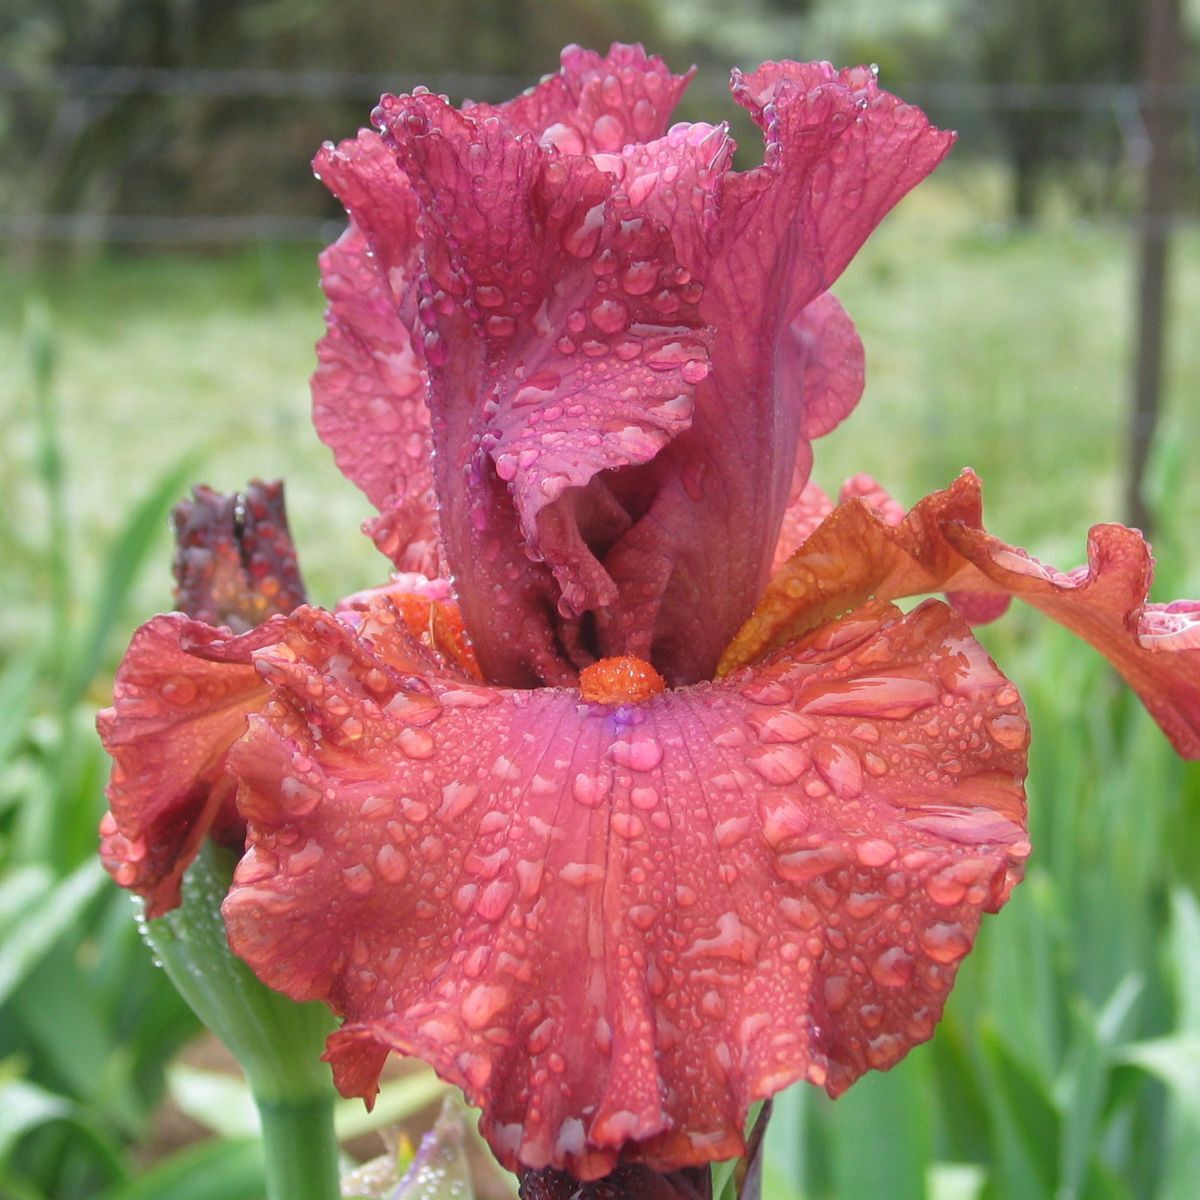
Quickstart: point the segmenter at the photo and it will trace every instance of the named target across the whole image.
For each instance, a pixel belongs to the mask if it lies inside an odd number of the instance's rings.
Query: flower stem
[[[229,888],[236,856],[208,842],[184,876],[181,905],[157,920],[143,923],[143,935],[181,995],[209,1029],[232,1051],[244,1071],[260,1115],[266,1164],[267,1200],[337,1200],[340,1194],[337,1147],[333,1127],[334,1094],[328,1066],[320,1061],[325,1039],[336,1023],[327,1009],[317,1003],[299,1003],[264,986],[230,949],[219,907]]]
[[[339,1196],[338,1151],[333,1129],[333,1095],[313,1097],[309,1102],[273,1102],[257,1099],[262,1128],[268,1200],[331,1200]]]

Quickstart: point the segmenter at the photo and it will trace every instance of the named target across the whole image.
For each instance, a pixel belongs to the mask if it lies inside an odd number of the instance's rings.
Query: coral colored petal
[[[118,882],[147,898],[147,915],[154,918],[178,904],[180,878],[202,842],[215,829],[240,846],[243,832],[233,808],[234,784],[223,768],[229,746],[245,731],[247,714],[264,704],[267,692],[252,666],[251,652],[277,637],[281,616],[237,637],[177,613],[155,617],[136,632],[114,682],[114,705],[97,715],[100,738],[115,762],[107,792],[110,810],[102,825],[102,859]]]
[[[238,633],[247,631],[272,616],[289,612],[305,602],[305,592],[287,522],[282,483],[253,481],[244,493],[220,494],[205,486],[195,487],[192,499],[179,503],[172,513],[177,548],[173,566],[176,582],[176,601],[180,611],[210,626],[226,626]]]
[[[839,505],[856,498],[871,506],[877,516],[889,526],[897,526],[904,520],[906,513],[903,505],[869,474],[859,473],[844,482],[839,492]]]
[[[983,530],[979,479],[968,470],[947,489],[925,498],[898,524],[890,524],[875,507],[858,498],[842,504],[775,575],[754,614],[741,629],[722,659],[722,671],[732,670],[873,596],[885,600],[941,590],[994,597],[1016,596],[1080,636],[1107,657],[1136,692],[1182,756],[1200,758],[1200,639],[1197,635],[1199,604],[1187,600],[1164,606],[1146,602],[1154,568],[1149,548],[1139,532],[1117,525],[1095,525],[1088,535],[1088,565],[1068,574],[1046,566]]]
[[[514,133],[533,133],[539,142],[568,154],[614,152],[631,143],[646,142],[664,134],[671,113],[695,71],[679,76],[673,75],[659,56],[647,56],[642,46],[614,43],[605,57],[572,44],[562,51],[560,70],[511,101],[497,105],[466,102],[463,109],[478,123],[491,116],[499,117]]]
[[[828,495],[810,479],[806,482],[808,471],[799,465],[794,476],[792,496],[784,516],[784,521],[771,570],[777,570],[815,530],[833,510],[833,504]]]
[[[344,235],[320,256],[322,283],[328,302],[326,335],[317,345],[318,367],[312,378],[313,414],[318,434],[333,451],[339,468],[363,490],[382,515],[368,527],[378,546],[402,569],[437,574],[436,504],[432,492],[431,440],[421,365],[413,349],[411,331],[415,319],[412,294],[416,248],[416,202],[409,185],[377,133],[363,130],[356,139],[324,147],[313,163],[317,174],[344,203],[352,219]]]
[[[867,1068],[888,1068],[931,1032],[982,914],[1004,903],[1027,855],[1022,785],[1027,729],[1018,697],[948,607],[931,601],[907,617],[882,604],[825,627],[754,669],[624,706],[582,702],[577,690],[482,688],[460,674],[406,674],[417,646],[391,602],[382,599],[354,623],[304,609],[290,620],[285,643],[255,656],[272,696],[231,756],[250,843],[223,909],[232,945],[268,984],[300,1000],[323,999],[346,1019],[327,1047],[341,1091],[371,1097],[388,1050],[421,1055],[483,1109],[481,1129],[509,1168],[559,1168],[588,1181],[627,1161],[665,1172],[740,1153],[747,1106],[804,1076],[838,1094]]]

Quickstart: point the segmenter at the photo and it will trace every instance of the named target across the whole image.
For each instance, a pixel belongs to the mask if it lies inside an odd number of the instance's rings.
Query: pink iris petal
[[[734,72],[734,95],[758,114],[768,137],[764,166],[744,174],[725,172],[717,190],[706,258],[685,262],[704,289],[699,314],[716,329],[711,372],[698,387],[692,426],[643,471],[650,499],[638,524],[609,551],[604,565],[630,594],[639,583],[646,592],[644,620],[653,620],[651,659],[673,684],[708,678],[736,626],[752,608],[767,577],[786,508],[808,477],[811,439],[829,431],[854,407],[862,388],[862,348],[848,318],[826,290],[888,209],[941,160],[953,138],[932,128],[922,115],[877,88],[871,73],[771,63],[746,79]]]
[[[279,617],[237,637],[175,612],[154,618],[137,631],[116,675],[113,706],[100,712],[97,722],[101,740],[115,762],[107,792],[110,808],[101,826],[103,862],[119,883],[147,898],[146,916],[153,918],[178,905],[181,877],[207,835],[216,834],[240,847],[245,829],[234,807],[234,780],[224,772],[228,749],[245,730],[247,714],[264,704],[268,692],[251,664],[251,652],[277,636]]]
[[[567,682],[594,657],[633,654],[650,659],[675,684],[704,679],[761,588],[789,498],[807,476],[808,440],[829,430],[852,408],[861,389],[861,348],[850,321],[825,289],[888,208],[939,161],[952,140],[877,87],[872,74],[777,63],[734,83],[738,98],[756,112],[768,136],[765,166],[740,177],[728,170],[732,146],[724,127],[680,125],[658,136],[683,83],[637,49],[617,47],[606,60],[571,49],[561,73],[508,106],[469,105],[459,112],[427,92],[384,98],[375,116],[420,207],[419,325],[433,412],[442,534],[468,627],[488,677],[512,684]]]
[[[377,133],[366,131],[336,147],[328,143],[313,162],[316,173],[342,200],[353,220],[343,236],[321,255],[322,284],[328,301],[327,332],[317,347],[319,366],[312,379],[314,423],[321,438],[330,446],[340,469],[361,488],[382,515],[368,526],[380,549],[402,569],[437,574],[436,507],[432,492],[431,443],[424,382],[404,312],[412,304],[416,246],[416,203],[406,180]]]
[[[535,134],[538,141],[568,154],[590,154],[616,151],[629,144],[649,141],[662,135],[672,112],[695,71],[679,76],[673,75],[659,56],[647,56],[642,46],[614,43],[605,57],[575,45],[565,47],[561,54],[561,69],[513,100],[497,105],[466,102],[463,107],[477,123],[496,116],[513,132]]]
[[[414,669],[422,653],[385,597],[347,623],[309,608],[292,616],[285,643],[255,656],[272,697],[231,756],[251,843],[223,909],[233,946],[268,984],[298,999],[323,999],[347,1019],[327,1048],[340,1089],[370,1098],[388,1050],[421,1055],[483,1108],[482,1131],[510,1168],[555,1167],[594,1179],[624,1160],[666,1171],[740,1153],[747,1105],[804,1076],[838,1094],[867,1068],[887,1068],[930,1034],[983,911],[998,909],[1019,877],[1025,854],[1023,779],[1027,730],[1019,698],[948,608],[932,601],[906,617],[883,604],[858,613],[721,682],[668,691],[637,705],[586,704],[575,689],[512,690],[481,685],[458,671]]]
[[[1136,692],[1182,757],[1200,758],[1200,606],[1194,600],[1155,605],[1146,601],[1154,568],[1149,548],[1139,532],[1117,525],[1097,525],[1088,533],[1088,564],[1068,574],[1046,566],[983,530],[980,481],[968,470],[947,489],[925,498],[898,524],[889,523],[873,505],[856,498],[841,504],[775,575],[754,614],[734,639],[722,661],[722,670],[734,670],[873,596],[884,601],[938,590],[995,597],[1016,596],[1079,635],[1107,657]]]
[[[696,383],[706,375],[710,333],[697,316],[698,289],[677,262],[670,233],[634,202],[651,194],[642,186],[646,161],[687,169],[696,181],[685,196],[713,187],[728,155],[724,133],[706,130],[698,138],[679,127],[659,146],[635,147],[603,168],[591,159],[551,154],[495,123],[477,124],[428,94],[385,99],[377,113],[420,200],[426,237],[421,312],[433,410],[443,534],[475,645],[490,677],[532,683],[538,669],[502,623],[491,620],[496,587],[511,592],[514,577],[529,581],[517,594],[520,606],[571,619],[591,610],[609,610],[610,623],[621,621],[618,589],[593,552],[627,529],[631,519],[607,484],[585,491],[597,474],[646,463],[691,423]],[[672,212],[677,226],[703,228],[706,207],[698,200]],[[510,493],[520,528],[514,545],[502,510]],[[545,561],[550,573],[529,570],[529,557]]]
[[[792,324],[782,346],[791,352],[792,360],[781,367],[781,390],[790,386],[797,390],[792,402],[803,409],[803,433],[794,465],[791,489],[771,567],[773,573],[832,510],[833,505],[823,490],[809,479],[812,462],[811,440],[832,431],[855,407],[864,387],[865,367],[863,346],[855,327],[835,297],[828,291],[806,306]]]

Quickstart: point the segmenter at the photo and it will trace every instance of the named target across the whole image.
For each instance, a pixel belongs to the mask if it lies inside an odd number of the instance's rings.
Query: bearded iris
[[[666,124],[686,81],[637,48],[615,46],[606,57],[568,48],[561,71],[508,104],[455,107],[426,91],[380,100],[372,129],[320,152],[314,167],[347,208],[351,225],[321,259],[329,321],[313,385],[316,428],[380,512],[369,531],[402,575],[325,613],[293,589],[228,631],[215,609],[155,619],[136,635],[101,730],[116,759],[105,854],[119,881],[170,907],[189,856],[209,830],[246,846],[223,910],[232,946],[267,984],[298,1000],[324,1000],[344,1021],[326,1048],[340,1090],[371,1099],[388,1052],[421,1055],[483,1110],[481,1127],[502,1162],[518,1172],[554,1168],[588,1180],[637,1163],[665,1173],[740,1154],[748,1107],[802,1077],[838,1095],[868,1068],[887,1069],[932,1032],[982,915],[1004,904],[1028,856],[1023,785],[1028,732],[1019,695],[974,640],[965,618],[935,599],[903,614],[892,600],[943,590],[968,614],[1017,594],[1095,644],[1131,682],[1182,754],[1200,755],[1200,605],[1146,603],[1152,563],[1140,535],[1113,525],[1092,530],[1088,568],[1057,573],[983,531],[977,482],[969,473],[904,516],[871,481],[856,480],[836,508],[808,484],[813,442],[852,411],[863,385],[862,344],[829,287],[886,211],[941,160],[953,139],[878,86],[872,71],[780,62],[733,79],[733,92],[765,134],[763,166],[737,173],[724,126]]]

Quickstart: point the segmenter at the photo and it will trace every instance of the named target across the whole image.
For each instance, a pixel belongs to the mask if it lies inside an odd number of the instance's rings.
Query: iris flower
[[[339,1090],[371,1099],[388,1052],[421,1056],[482,1110],[481,1128],[502,1163],[519,1172],[681,1172],[741,1153],[749,1106],[802,1078],[838,1095],[868,1068],[887,1069],[931,1034],[983,915],[1004,905],[1028,856],[1023,789],[1029,731],[1019,694],[974,640],[968,623],[1019,596],[1096,645],[1128,680],[1182,754],[1200,755],[1200,604],[1149,604],[1152,559],[1140,534],[1114,525],[1092,529],[1086,567],[1062,574],[984,532],[978,481],[968,472],[905,515],[871,479],[854,479],[836,506],[808,482],[814,441],[850,413],[863,387],[863,347],[829,288],[883,215],[945,156],[953,138],[879,86],[871,70],[780,62],[732,78],[733,93],[764,133],[763,165],[738,173],[725,125],[667,123],[687,80],[632,46],[600,55],[568,47],[560,71],[509,103],[454,106],[422,89],[381,99],[370,130],[319,153],[314,168],[348,210],[350,227],[320,260],[329,313],[313,385],[316,429],[379,511],[369,530],[400,574],[329,612],[303,604],[280,514],[206,498],[210,542],[238,549],[228,575],[250,598],[221,608],[212,598],[214,554],[195,546],[181,613],[155,618],[136,634],[100,728],[115,760],[104,854],[118,881],[147,895],[152,916],[177,902],[179,876],[206,833],[246,846],[223,910],[232,947],[267,984],[299,1000],[322,999],[344,1020],[326,1048]],[[897,598],[948,592],[903,613]]]

